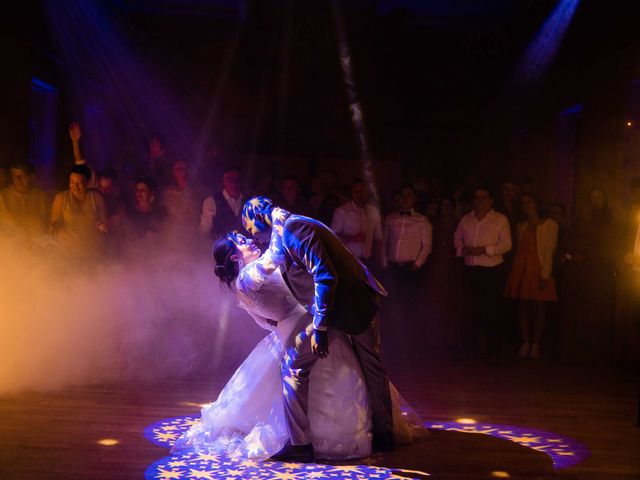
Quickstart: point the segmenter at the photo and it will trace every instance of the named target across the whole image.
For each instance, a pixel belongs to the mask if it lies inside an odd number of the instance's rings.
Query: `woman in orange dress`
[[[522,344],[518,352],[520,356],[537,359],[540,355],[540,342],[545,328],[545,302],[557,301],[556,287],[552,274],[553,258],[557,244],[558,226],[552,219],[541,217],[538,199],[529,194],[523,194],[521,201],[522,209],[527,218],[517,226],[518,245],[504,292],[505,296],[519,300],[519,316]],[[533,331],[530,330],[533,323]]]

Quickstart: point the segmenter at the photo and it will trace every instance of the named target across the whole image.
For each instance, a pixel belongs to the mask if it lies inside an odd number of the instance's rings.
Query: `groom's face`
[[[251,233],[255,242],[260,246],[263,247],[269,244],[271,235],[271,227],[267,223],[262,217],[262,215],[257,215],[256,220],[252,229]]]

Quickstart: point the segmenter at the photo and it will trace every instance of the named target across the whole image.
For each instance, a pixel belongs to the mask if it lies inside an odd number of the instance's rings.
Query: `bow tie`
[[[411,216],[411,211],[401,211],[398,213],[402,216]]]

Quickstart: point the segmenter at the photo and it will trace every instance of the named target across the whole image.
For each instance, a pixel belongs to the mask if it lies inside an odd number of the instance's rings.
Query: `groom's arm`
[[[335,299],[335,295],[338,278],[332,262],[327,253],[316,226],[303,220],[292,220],[285,224],[282,237],[284,247],[294,261],[305,268],[313,278],[315,294],[312,309],[314,330],[326,331],[328,327],[328,319],[333,312]]]

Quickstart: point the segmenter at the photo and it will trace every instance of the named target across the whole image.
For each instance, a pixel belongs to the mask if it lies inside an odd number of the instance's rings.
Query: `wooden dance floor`
[[[227,372],[214,380],[206,379],[85,386],[49,393],[28,393],[0,398],[0,479],[94,479],[125,480],[149,478],[167,479],[220,478],[267,478],[294,479],[317,478],[550,479],[640,479],[640,430],[637,426],[638,381],[618,373],[562,366],[543,361],[515,362],[493,368],[479,362],[453,362],[442,354],[406,363],[389,364],[392,380],[403,395],[431,427],[431,438],[421,443],[398,447],[395,452],[341,465],[304,468],[297,465],[277,466],[273,462],[228,469],[222,461],[179,470],[186,463],[178,460],[157,463],[169,455],[168,447],[152,442],[144,430],[166,440],[172,436],[147,427],[169,418],[198,415],[199,405],[213,400],[228,377]]]

